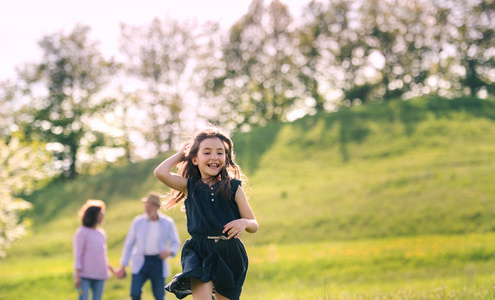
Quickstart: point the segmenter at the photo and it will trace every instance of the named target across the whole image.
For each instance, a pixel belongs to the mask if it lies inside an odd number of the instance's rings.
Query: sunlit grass
[[[246,244],[250,259],[249,271],[243,294],[243,299],[430,299],[438,296],[442,299],[459,297],[469,299],[474,296],[481,299],[494,294],[495,276],[495,234],[471,234],[448,236],[425,236],[338,242],[321,242],[280,245],[250,246]],[[28,261],[12,257],[0,263],[0,289],[3,299],[29,299],[29,295],[52,299],[70,299],[73,292],[71,257],[66,254]],[[128,277],[123,280],[111,279],[107,281],[107,299],[126,299],[130,282]],[[109,253],[111,262],[115,265],[120,253],[116,249]],[[173,271],[179,271],[179,257],[171,261]],[[52,287],[63,286],[54,297]],[[28,290],[23,289],[28,282],[30,286]],[[148,285],[146,297],[150,297]],[[167,299],[175,299],[170,293]]]
[[[382,297],[386,299],[400,298],[404,299],[431,298],[441,290],[450,296],[463,295],[467,299],[476,294],[485,295],[493,294],[495,254],[495,245],[490,242],[494,235],[447,236],[429,236],[372,240],[336,243],[316,243],[280,246],[255,247],[249,250],[251,257],[251,266],[245,299],[374,299]],[[277,288],[270,288],[271,282],[277,282],[272,286]]]

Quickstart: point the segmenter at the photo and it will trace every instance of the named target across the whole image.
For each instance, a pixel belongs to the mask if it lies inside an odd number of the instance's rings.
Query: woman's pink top
[[[83,226],[80,226],[76,231],[73,241],[74,269],[80,270],[80,278],[103,280],[111,277],[108,271],[109,267],[107,252],[107,239],[105,231],[101,228],[96,228],[96,229]]]

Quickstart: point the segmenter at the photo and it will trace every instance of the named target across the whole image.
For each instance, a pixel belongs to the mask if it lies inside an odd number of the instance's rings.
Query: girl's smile
[[[213,138],[208,138],[200,143],[198,151],[197,156],[192,159],[193,164],[197,165],[200,171],[202,178],[208,178],[217,176],[225,165],[226,156],[225,153],[225,147],[222,141],[217,137],[211,137]]]

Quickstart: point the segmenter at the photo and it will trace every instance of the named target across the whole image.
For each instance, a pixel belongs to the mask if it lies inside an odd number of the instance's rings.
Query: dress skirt
[[[248,257],[244,246],[240,239],[220,240],[209,239],[206,236],[202,237],[194,237],[186,241],[182,249],[181,258],[182,273],[175,275],[171,282],[164,289],[175,294],[178,299],[182,299],[188,295],[192,294],[190,280],[191,277],[196,278],[205,283],[210,281],[214,281],[215,292],[232,300],[239,299],[248,269]]]

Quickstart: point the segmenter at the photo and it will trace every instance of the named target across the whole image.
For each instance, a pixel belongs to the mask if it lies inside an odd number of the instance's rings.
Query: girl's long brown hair
[[[235,155],[233,149],[233,143],[231,139],[218,128],[210,126],[200,132],[192,139],[187,143],[184,155],[181,161],[177,166],[178,170],[178,174],[186,178],[193,177],[201,179],[201,174],[197,165],[193,164],[192,160],[197,156],[201,142],[209,138],[218,138],[224,143],[226,159],[225,165],[219,173],[217,178],[212,178],[213,181],[219,181],[219,187],[216,193],[220,193],[228,198],[230,194],[230,184],[231,178],[247,180],[241,169],[235,162]],[[184,199],[186,195],[179,191],[173,189],[166,197],[163,208],[167,210],[174,206]]]

